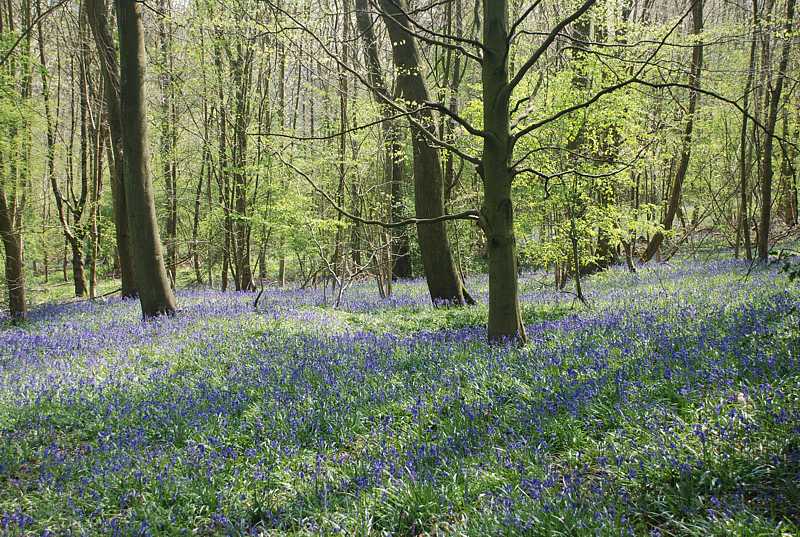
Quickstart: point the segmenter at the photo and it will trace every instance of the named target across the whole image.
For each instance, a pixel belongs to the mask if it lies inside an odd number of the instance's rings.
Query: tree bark
[[[167,198],[166,239],[166,266],[172,285],[175,285],[176,279],[178,258],[177,245],[177,229],[178,217],[177,194],[177,170],[174,153],[175,145],[174,103],[171,59],[171,30],[164,16],[160,16],[158,26],[158,34],[160,58],[160,72],[158,77],[160,93],[160,132],[162,172]],[[160,0],[159,9],[164,13],[168,12],[170,6],[166,0]]]
[[[235,89],[235,119],[233,133],[232,165],[234,209],[237,217],[235,227],[234,259],[236,266],[236,290],[255,291],[250,260],[250,229],[247,199],[248,181],[246,168],[247,162],[247,128],[249,121],[249,89],[251,84],[252,60],[252,48],[236,44],[234,56],[230,58],[232,79]]]
[[[176,304],[164,263],[160,239],[149,167],[149,158],[147,146],[147,121],[145,113],[146,104],[144,82],[145,60],[144,33],[141,15],[142,5],[134,0],[115,0],[119,38],[121,77],[120,93],[121,117],[125,117],[122,132],[124,150],[125,186],[132,246],[136,262],[135,271],[143,316],[147,318],[176,312]]]
[[[200,264],[199,255],[199,232],[203,186],[209,168],[211,165],[207,144],[204,140],[204,143],[201,170],[198,177],[196,191],[194,201],[194,206],[192,228],[191,254],[195,275],[196,284],[203,284],[203,276]]]
[[[430,296],[435,304],[443,303],[457,305],[462,305],[473,302],[464,286],[456,267],[447,233],[446,222],[417,224],[417,229],[420,251]],[[380,0],[381,11],[392,43],[393,58],[397,72],[397,85],[400,98],[412,107],[421,105],[429,101],[429,94],[421,72],[416,40],[411,33],[405,0]],[[417,123],[411,125],[413,155],[415,211],[418,218],[430,219],[444,215],[444,189],[441,164],[438,150],[430,146],[422,127],[431,131],[434,127],[432,113],[428,108],[417,114]]]
[[[117,54],[108,19],[107,9],[103,0],[85,0],[85,7],[90,28],[92,32],[98,53],[101,72],[104,80],[104,94],[109,126],[113,159],[109,160],[114,223],[121,278],[121,295],[126,298],[134,298],[138,295],[131,248],[131,241],[128,226],[128,214],[125,187],[125,171],[122,136],[122,120],[120,104],[120,78]]]
[[[13,321],[27,318],[27,308],[25,288],[25,278],[23,260],[23,251],[22,240],[19,226],[16,225],[14,212],[9,204],[3,184],[0,181],[0,234],[5,252],[5,277],[9,300],[8,301],[9,313]]]
[[[485,48],[482,67],[484,139],[482,161],[479,171],[483,180],[484,199],[481,211],[481,223],[487,238],[489,261],[489,305],[488,336],[490,341],[509,339],[525,342],[526,338],[519,300],[517,254],[511,193],[513,175],[511,169],[513,143],[510,134],[508,54],[508,0],[485,0],[484,5],[483,44]]]
[[[687,122],[683,136],[680,161],[673,182],[667,207],[662,222],[664,231],[671,230],[680,205],[683,184],[687,174],[692,150],[694,125],[699,97],[699,93],[695,88],[700,88],[704,49],[701,35],[704,27],[703,14],[705,0],[694,0],[692,6],[692,34],[695,40],[692,50],[691,70],[689,76],[689,82],[690,90]],[[659,231],[654,234],[642,256],[644,262],[650,261],[660,249],[664,239],[664,233]]]
[[[385,99],[389,94],[381,65],[373,23],[369,14],[370,10],[368,0],[356,0],[356,17],[358,30],[363,41],[369,79],[374,99],[381,109],[384,144],[384,182],[390,186],[390,216],[392,221],[397,221],[403,218],[402,186],[405,181],[402,155],[401,134],[396,122],[390,119],[392,112]],[[407,233],[401,229],[392,229],[391,241],[392,277],[395,279],[412,277],[411,257]]]
[[[232,223],[230,197],[229,192],[229,178],[227,144],[227,119],[225,106],[223,61],[221,47],[217,38],[214,43],[214,63],[217,76],[217,112],[219,117],[218,130],[218,153],[217,180],[219,192],[219,203],[224,212],[223,239],[221,275],[221,291],[227,291],[229,280],[229,272],[231,268]]]
[[[740,134],[740,148],[739,160],[740,184],[739,233],[743,240],[745,255],[748,260],[752,260],[752,247],[749,220],[749,202],[750,196],[748,183],[751,170],[749,165],[750,149],[747,135],[750,98],[756,65],[757,39],[758,15],[758,0],[753,0],[752,31],[750,50],[749,68],[746,80],[742,107],[744,111],[742,115],[742,126]]]
[[[768,87],[769,105],[767,119],[765,126],[765,139],[761,170],[761,206],[758,242],[758,260],[764,263],[768,260],[772,197],[772,187],[774,171],[773,166],[773,158],[774,138],[779,108],[791,50],[792,39],[788,37],[791,33],[794,19],[796,0],[787,0],[786,16],[784,28],[785,32],[781,56],[779,62],[778,71],[774,86]]]

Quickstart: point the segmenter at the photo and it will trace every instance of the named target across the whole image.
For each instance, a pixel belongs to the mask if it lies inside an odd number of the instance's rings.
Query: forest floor
[[[548,288],[541,273],[522,278],[529,346],[487,346],[484,333],[485,307],[441,310],[430,308],[422,281],[399,284],[391,300],[378,299],[372,283],[350,289],[338,311],[326,305],[321,291],[267,289],[256,313],[252,295],[195,290],[179,293],[180,315],[142,324],[137,301],[113,300],[46,305],[35,309],[25,327],[0,327],[0,535],[538,535],[798,535],[800,526],[800,290],[772,270],[749,271],[745,263],[721,261],[703,264],[682,263],[643,269],[632,275],[619,268],[586,280],[589,309]],[[470,279],[471,294],[486,303],[486,278]]]

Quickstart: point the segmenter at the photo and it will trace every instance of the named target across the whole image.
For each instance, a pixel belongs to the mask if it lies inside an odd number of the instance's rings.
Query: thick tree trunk
[[[701,36],[704,27],[703,14],[704,0],[693,0],[692,9],[693,35],[697,40],[692,48],[691,70],[689,76],[689,97],[688,116],[682,142],[680,161],[670,191],[669,201],[662,222],[665,232],[671,230],[680,205],[683,184],[687,174],[692,150],[694,125],[699,97],[699,92],[694,89],[700,87],[703,64],[703,55],[704,49]],[[642,256],[644,262],[650,261],[659,251],[664,239],[664,233],[660,231],[654,234]]]
[[[784,37],[782,51],[774,86],[768,87],[769,103],[767,120],[765,126],[765,139],[761,170],[761,206],[758,242],[758,260],[764,262],[768,261],[772,202],[772,187],[774,171],[773,166],[773,156],[774,138],[783,88],[791,50],[792,39]],[[784,29],[787,36],[791,33],[794,19],[796,0],[787,0],[786,16]]]
[[[15,219],[6,197],[2,183],[0,183],[0,234],[5,252],[5,277],[8,295],[8,305],[11,318],[15,320],[24,319],[27,315],[27,307],[25,289],[25,280],[23,260],[23,248],[20,230],[15,224]]]
[[[175,312],[176,304],[164,263],[157,221],[149,167],[149,158],[147,146],[147,121],[145,113],[145,100],[144,78],[145,64],[144,33],[141,15],[142,5],[134,0],[115,0],[118,24],[121,74],[120,95],[122,117],[126,119],[122,125],[125,171],[125,186],[132,246],[136,264],[135,271],[143,315],[146,318]]]
[[[480,170],[484,187],[484,198],[481,214],[482,225],[487,238],[489,259],[489,305],[488,336],[490,340],[514,339],[524,343],[526,338],[519,301],[517,256],[511,188],[513,176],[511,172],[512,141],[510,134],[508,57],[508,6],[506,0],[485,0],[484,5],[483,41],[485,48],[482,69],[483,109],[484,128],[487,133],[484,137],[482,164]]]
[[[115,44],[108,21],[107,10],[103,0],[85,0],[87,16],[99,56],[99,63],[104,82],[105,103],[107,111],[111,142],[113,160],[109,160],[114,223],[121,278],[121,293],[123,297],[132,298],[137,296],[137,292],[128,222],[128,215],[125,188],[125,171],[122,136],[122,119],[120,105],[120,77]]]
[[[87,293],[87,283],[85,273],[85,267],[82,238],[73,237],[68,239],[70,244],[71,254],[71,261],[73,272],[73,280],[75,297],[84,297]]]
[[[417,230],[422,261],[431,298],[436,303],[462,305],[473,301],[465,289],[456,267],[447,233],[446,222],[417,224]],[[405,0],[380,0],[380,5],[392,44],[394,62],[397,72],[397,84],[401,99],[413,107],[429,101],[429,95],[422,76],[415,38],[410,32]],[[416,115],[417,122],[411,126],[414,163],[415,209],[417,218],[429,219],[444,216],[444,189],[441,164],[438,151],[429,145],[426,135],[421,129],[433,129],[433,116],[427,109]]]

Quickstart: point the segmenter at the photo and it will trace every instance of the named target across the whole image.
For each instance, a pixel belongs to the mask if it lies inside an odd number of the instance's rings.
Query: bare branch
[[[507,39],[509,46],[513,40],[516,30],[539,5],[540,5],[542,0],[536,0],[526,9],[512,25],[509,30]]]
[[[284,138],[301,141],[320,141],[334,139],[346,134],[363,130],[390,121],[404,117],[414,115],[425,109],[425,107],[414,110],[400,113],[363,124],[327,135],[313,136],[299,136],[286,133],[270,132],[257,132],[247,133],[251,136],[270,137]]]
[[[539,47],[522,66],[517,73],[509,83],[508,88],[509,95],[517,85],[522,81],[529,70],[536,64],[539,59],[555,40],[562,31],[566,27],[579,18],[591,8],[598,0],[586,0],[580,7],[569,16],[564,19],[554,27]]]
[[[287,10],[276,4],[271,0],[262,0],[274,9],[288,18],[319,45],[325,54],[339,66],[351,74],[362,84],[373,92],[383,103],[400,112],[405,114],[409,111],[401,106],[381,89],[375,86],[360,73],[345,62],[336,54],[332,52],[326,44],[312,31]],[[438,138],[417,119],[412,115],[407,115],[409,121],[429,140],[438,146],[446,149],[463,159],[475,165],[480,165],[480,159],[464,152],[454,145]]]
[[[442,113],[450,117],[471,134],[485,138],[493,135],[487,131],[478,129],[473,126],[467,121],[459,115],[455,113],[447,107],[441,103],[432,101],[424,103],[425,105]]]
[[[446,221],[463,220],[480,221],[480,215],[479,211],[472,209],[453,214],[444,215],[434,218],[410,218],[395,222],[386,222],[378,220],[366,219],[353,214],[337,204],[335,200],[326,192],[322,189],[303,171],[291,163],[285,160],[280,153],[275,153],[279,160],[286,166],[302,177],[316,192],[323,196],[330,205],[341,215],[355,222],[366,225],[373,225],[388,229],[420,224],[432,224]]]
[[[411,17],[407,11],[402,10],[401,6],[394,0],[390,0],[395,7],[404,14],[410,24],[424,32],[439,38],[467,44],[473,46],[482,51],[485,50],[483,44],[479,41],[462,37],[436,32],[420,24]],[[480,56],[470,52],[461,46],[436,39],[433,39],[412,30],[404,25],[400,24],[405,32],[429,44],[435,45],[460,52],[481,65],[482,59]],[[391,19],[397,23],[399,22],[394,16],[385,12],[373,2],[373,6],[378,10],[378,13]]]

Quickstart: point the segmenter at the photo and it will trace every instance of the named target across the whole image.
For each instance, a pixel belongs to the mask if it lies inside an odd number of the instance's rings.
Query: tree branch
[[[419,224],[429,224],[447,221],[460,220],[465,220],[480,221],[480,216],[479,211],[472,209],[453,214],[448,214],[433,218],[410,218],[395,222],[387,222],[376,220],[362,218],[349,212],[337,204],[335,200],[315,183],[307,174],[289,162],[284,159],[280,153],[275,153],[279,160],[286,166],[302,177],[316,192],[323,196],[330,205],[341,215],[355,222],[366,225],[373,225],[388,229],[402,227]]]
[[[591,8],[598,0],[586,0],[580,7],[569,16],[564,19],[553,28],[544,41],[522,66],[507,86],[509,95],[513,90],[523,79],[529,70],[536,64],[539,59],[555,40],[564,28],[579,18]]]

